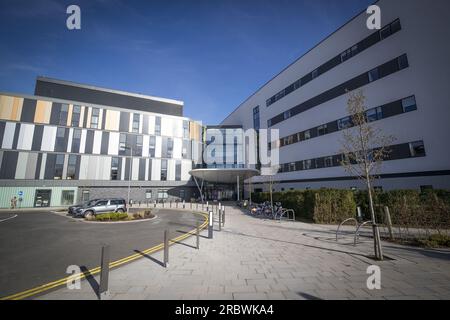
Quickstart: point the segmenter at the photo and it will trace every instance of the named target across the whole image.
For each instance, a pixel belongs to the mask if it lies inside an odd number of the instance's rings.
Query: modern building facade
[[[240,125],[244,128],[279,129],[279,139],[271,141],[271,148],[279,151],[280,165],[274,178],[276,191],[285,190],[329,187],[340,188],[361,188],[362,184],[340,167],[342,131],[351,125],[350,116],[346,111],[348,96],[347,91],[362,90],[366,98],[367,118],[386,135],[393,135],[396,140],[391,146],[391,154],[382,165],[375,183],[376,187],[387,189],[450,188],[450,155],[448,139],[450,135],[449,81],[450,73],[450,43],[446,40],[450,26],[448,15],[450,7],[448,1],[442,0],[430,2],[419,0],[403,1],[381,0],[375,3],[381,8],[382,30],[369,30],[366,25],[367,15],[365,10],[328,37],[277,75],[246,100],[223,121],[222,125]],[[251,178],[256,191],[267,191],[267,176],[262,170],[262,176]]]
[[[16,197],[18,207],[61,206],[84,200],[108,196],[128,198],[128,189],[133,202],[175,199],[188,199],[198,196],[198,192],[189,174],[202,146],[203,132],[202,125],[183,116],[183,102],[84,85],[41,77],[37,79],[35,95],[0,94],[0,207],[9,207],[11,199]]]

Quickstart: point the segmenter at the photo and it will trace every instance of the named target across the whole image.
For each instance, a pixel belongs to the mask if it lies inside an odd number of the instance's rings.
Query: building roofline
[[[327,40],[354,20],[368,9],[363,9],[349,20],[342,25],[337,29],[320,41],[310,49],[285,67],[279,72],[269,80],[262,85],[252,94],[241,103],[230,113],[224,118],[221,123],[222,123],[234,113],[243,105],[259,92],[267,85],[275,79],[285,71],[300,60]],[[377,0],[371,4],[374,5],[381,0]]]
[[[171,115],[160,113],[154,112],[135,109],[123,108],[115,106],[106,105],[75,100],[70,100],[58,98],[43,96],[10,92],[0,91],[0,95],[16,97],[27,99],[33,99],[52,102],[70,104],[100,108],[111,110],[129,112],[145,113],[145,114],[169,117],[186,119],[190,121],[198,123],[199,121],[190,118],[185,116]]]
[[[36,81],[41,81],[46,82],[71,86],[76,87],[93,90],[101,91],[116,94],[124,95],[151,100],[168,103],[175,104],[182,106],[184,105],[184,102],[179,100],[165,98],[147,95],[118,90],[100,87],[63,80],[46,77],[42,76],[38,76]]]

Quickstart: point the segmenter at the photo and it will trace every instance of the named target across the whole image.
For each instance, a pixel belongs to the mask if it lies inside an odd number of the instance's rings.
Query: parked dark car
[[[75,210],[75,217],[87,217],[95,215],[102,213],[111,212],[126,212],[127,208],[126,201],[122,198],[106,198],[104,199],[96,199],[98,200],[88,202],[85,206],[81,206]]]

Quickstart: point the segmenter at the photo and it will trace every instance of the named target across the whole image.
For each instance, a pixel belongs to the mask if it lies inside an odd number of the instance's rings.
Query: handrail
[[[336,231],[336,243],[338,240],[338,236],[339,230],[342,225],[348,221],[353,220],[356,222],[356,230],[358,230],[358,222],[356,218],[349,218],[345,220],[340,223]]]
[[[371,219],[370,221],[367,221],[360,224],[357,229],[355,233],[354,240],[354,246],[356,246],[357,239],[359,239],[359,231],[361,227],[369,223],[372,223]]]

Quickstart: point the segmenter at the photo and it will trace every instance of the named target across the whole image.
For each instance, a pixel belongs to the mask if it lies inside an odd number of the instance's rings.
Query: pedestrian
[[[15,195],[13,198],[13,209],[16,209],[17,205],[17,198]]]
[[[10,208],[13,209],[14,209],[13,201],[14,203],[14,198],[11,198],[10,201]]]

